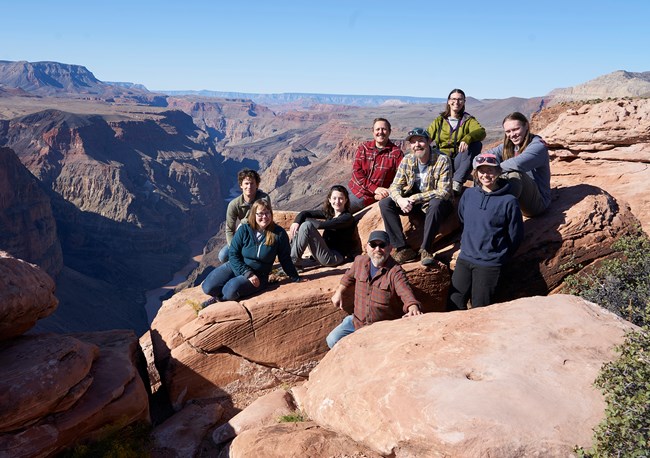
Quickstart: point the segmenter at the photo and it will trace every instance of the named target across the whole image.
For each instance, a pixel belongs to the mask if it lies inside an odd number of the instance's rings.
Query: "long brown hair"
[[[330,189],[326,198],[323,205],[323,211],[325,214],[327,219],[331,219],[335,216],[335,212],[329,200],[335,191],[341,192],[345,196],[346,200],[344,208],[344,211],[350,213],[350,202],[349,195],[347,190],[344,186],[340,185],[333,185]]]
[[[534,136],[530,131],[530,125],[526,116],[519,112],[514,112],[503,118],[502,127],[506,121],[520,121],[525,127],[527,132],[523,143],[519,148],[519,153],[520,155],[530,142]],[[502,162],[515,156],[515,145],[504,132],[503,150],[502,155]]]
[[[265,233],[265,245],[269,246],[275,244],[275,234],[273,231],[275,224],[273,220],[273,212],[270,201],[264,197],[255,201],[251,207],[248,217],[248,225],[254,230],[259,232],[261,229],[257,223],[256,218],[256,213],[260,210],[267,210],[270,214],[271,221],[264,231]]]
[[[450,97],[455,93],[461,94],[464,100],[466,99],[466,96],[463,90],[456,88],[449,93],[447,101],[445,110],[439,114],[443,117],[443,118],[448,119],[451,114],[451,108],[449,102]],[[461,118],[465,112],[465,105],[463,102],[463,109],[462,109],[460,114]]]

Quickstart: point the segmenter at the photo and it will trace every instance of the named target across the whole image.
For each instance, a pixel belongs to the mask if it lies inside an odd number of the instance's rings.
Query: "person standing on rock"
[[[441,112],[439,116],[426,128],[430,138],[436,143],[436,147],[452,159],[453,170],[452,189],[455,195],[459,195],[462,191],[464,182],[469,178],[471,171],[472,159],[481,152],[482,146],[481,142],[486,136],[486,131],[474,117],[465,111],[465,93],[460,89],[454,89],[449,93],[445,111]]]
[[[340,283],[331,300],[333,304],[343,310],[343,293],[350,288],[354,288],[354,310],[352,315],[348,315],[325,339],[330,349],[341,339],[359,329],[375,322],[413,316],[422,314],[420,303],[415,297],[402,267],[390,256],[391,247],[388,234],[384,231],[374,231],[370,234],[366,247],[366,254],[357,256],[352,265],[343,276]],[[397,296],[404,305],[400,308],[394,300]]]
[[[389,196],[388,189],[396,173],[398,167],[404,155],[401,149],[389,139],[391,128],[390,122],[384,118],[376,118],[373,122],[372,131],[374,139],[361,144],[356,151],[353,164],[352,176],[348,184],[348,188],[350,192],[351,208],[352,214],[368,206]]]
[[[400,216],[418,212],[425,215],[422,244],[419,252],[422,264],[428,266],[435,262],[431,249],[441,223],[451,212],[453,208],[451,201],[451,174],[452,168],[450,158],[430,146],[430,139],[427,131],[421,128],[416,128],[408,132],[406,140],[410,145],[411,152],[405,156],[389,189],[390,199],[383,199],[379,205],[386,230],[396,251],[394,258],[400,264],[413,260],[419,255],[407,244],[401,221]]]
[[[530,217],[539,215],[549,207],[551,199],[550,186],[550,180],[551,176],[548,149],[542,138],[531,133],[528,119],[522,113],[514,112],[505,117],[502,124],[504,129],[504,143],[486,152],[496,155],[501,162],[501,168],[510,184],[510,193],[518,199],[523,215]]]
[[[510,194],[510,183],[499,177],[502,172],[499,159],[492,153],[483,153],[473,159],[473,176],[478,186],[467,189],[460,199],[458,210],[459,219],[463,226],[461,238],[460,252],[452,275],[448,307],[449,311],[467,309],[467,304],[470,299],[472,308],[491,305],[499,282],[502,267],[515,253],[523,239],[524,230],[522,214],[516,198]]]
[[[351,259],[356,243],[356,221],[350,211],[350,202],[347,189],[340,185],[335,185],[330,188],[322,210],[302,211],[298,214],[289,229],[289,235],[291,239],[291,255],[292,261],[297,268],[301,268],[302,257],[308,246],[316,261],[322,266],[335,266],[344,263],[346,258]],[[323,230],[323,235],[319,234],[319,229]]]
[[[212,271],[201,285],[204,292],[212,297],[204,302],[201,307],[206,307],[218,301],[235,301],[263,290],[268,285],[268,278],[277,256],[284,271],[292,281],[300,281],[299,275],[291,260],[289,239],[285,230],[273,222],[273,214],[270,202],[263,198],[254,202],[249,213],[247,224],[241,224],[237,230],[230,245],[228,261]]]
[[[264,198],[270,202],[269,196],[258,188],[261,180],[259,175],[256,171],[249,169],[243,169],[238,174],[238,183],[243,193],[231,201],[228,205],[226,215],[226,245],[219,251],[218,258],[222,264],[228,261],[229,247],[236,231],[238,226],[238,222],[246,223],[251,206],[256,200]]]

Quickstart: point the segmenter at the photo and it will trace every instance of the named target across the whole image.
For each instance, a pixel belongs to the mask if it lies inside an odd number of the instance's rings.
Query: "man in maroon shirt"
[[[400,148],[388,139],[392,129],[389,121],[384,118],[375,118],[372,129],[374,139],[363,143],[358,147],[354,158],[352,176],[348,184],[350,194],[351,212],[354,213],[388,196],[388,189],[394,178],[398,167],[404,155]]]
[[[343,276],[339,286],[331,299],[334,305],[343,309],[343,293],[350,287],[355,287],[354,302],[354,313],[348,316],[325,338],[330,349],[342,338],[360,328],[378,321],[421,315],[421,303],[415,298],[402,267],[390,256],[391,248],[388,235],[385,231],[374,231],[370,234],[366,249],[367,255],[360,255],[356,257],[352,265]],[[401,298],[402,306],[396,303],[396,297]]]

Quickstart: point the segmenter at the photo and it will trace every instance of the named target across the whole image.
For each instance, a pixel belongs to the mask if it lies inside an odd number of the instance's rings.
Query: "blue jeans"
[[[237,301],[243,297],[249,296],[263,289],[267,283],[266,279],[260,278],[260,287],[256,288],[246,277],[240,275],[236,275],[228,262],[213,270],[203,282],[201,286],[204,293],[212,296],[224,301]]]
[[[452,159],[454,172],[453,175],[453,181],[463,183],[470,178],[471,174],[473,160],[482,150],[482,142],[474,142],[469,144],[468,151],[461,153],[457,153],[455,157]]]
[[[326,342],[330,349],[341,339],[346,336],[354,332],[355,330],[353,323],[353,315],[347,315],[342,321],[339,325],[330,332],[326,338]]]
[[[229,245],[227,244],[219,251],[218,256],[218,260],[223,264],[227,262],[229,257]]]

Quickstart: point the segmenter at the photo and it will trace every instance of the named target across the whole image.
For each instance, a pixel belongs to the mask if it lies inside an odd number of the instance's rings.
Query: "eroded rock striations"
[[[568,105],[564,111],[557,106],[550,108],[559,113],[555,119],[545,121],[539,133],[549,145],[550,153],[554,159],[552,169],[554,183],[565,188],[575,188],[587,184],[605,190],[620,202],[627,202],[647,234],[650,230],[650,99],[631,99]]]

